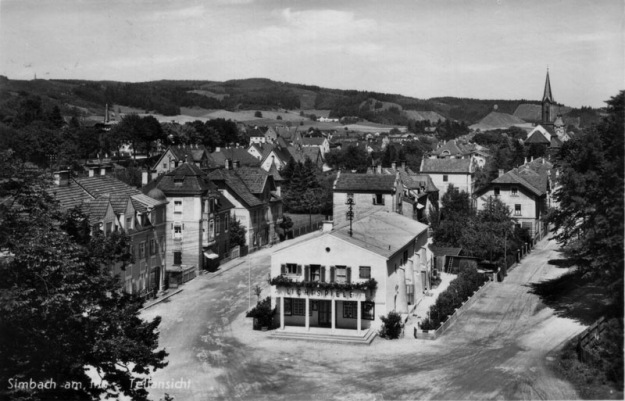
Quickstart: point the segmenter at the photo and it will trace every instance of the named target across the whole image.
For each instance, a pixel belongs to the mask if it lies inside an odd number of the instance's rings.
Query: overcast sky
[[[334,88],[368,90],[425,98],[447,96],[498,99],[540,99],[548,66],[555,100],[570,106],[604,106],[603,102],[625,87],[624,0],[551,0],[383,1],[175,0],[0,0],[0,74],[16,79],[42,78],[135,81],[167,79],[224,80],[255,77]]]

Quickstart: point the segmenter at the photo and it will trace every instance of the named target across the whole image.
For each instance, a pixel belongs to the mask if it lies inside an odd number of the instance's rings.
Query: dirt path
[[[370,347],[279,340],[269,339],[265,333],[254,332],[242,313],[247,307],[247,265],[242,265],[209,280],[205,275],[188,284],[183,293],[146,311],[146,316],[163,315],[161,342],[170,352],[170,365],[155,375],[154,381],[180,378],[191,380],[191,389],[167,391],[179,400],[235,399],[331,399],[354,400],[439,399],[578,399],[572,386],[554,376],[549,369],[549,354],[567,339],[583,330],[584,326],[572,320],[556,316],[531,290],[530,283],[554,278],[567,271],[547,264],[548,260],[558,257],[554,245],[544,240],[502,283],[494,283],[445,335],[435,341],[417,340],[408,337],[395,341],[376,339]],[[253,282],[267,277],[269,256],[269,252],[252,257]],[[159,389],[150,392],[157,400],[165,391]]]

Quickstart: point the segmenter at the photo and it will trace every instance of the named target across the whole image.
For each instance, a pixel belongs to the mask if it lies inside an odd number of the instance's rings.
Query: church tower
[[[542,100],[542,123],[547,124],[551,124],[554,118],[552,114],[552,105],[556,102],[554,102],[550,84],[549,74],[549,70],[547,70],[546,80],[545,85],[544,92]]]

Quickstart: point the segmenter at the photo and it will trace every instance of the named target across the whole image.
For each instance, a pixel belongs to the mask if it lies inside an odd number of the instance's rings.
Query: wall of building
[[[353,193],[354,205],[353,204],[354,217],[354,221],[380,210],[385,210],[390,212],[394,212],[398,211],[397,204],[399,200],[396,194],[387,193],[383,194],[384,204],[373,204],[373,193]],[[335,191],[333,195],[333,219],[335,226],[341,225],[347,221],[346,214],[348,210],[347,199],[347,192],[337,192]]]
[[[431,178],[433,183],[439,190],[439,199],[442,199],[443,195],[447,192],[449,185],[452,184],[461,191],[464,191],[471,194],[473,190],[473,180],[472,175],[468,174],[452,173],[427,173]],[[445,174],[448,178],[448,181],[444,181]]]
[[[201,195],[184,197],[168,196],[167,213],[167,245],[166,262],[167,266],[174,266],[174,252],[181,252],[182,265],[195,266],[199,270],[202,265],[202,229],[201,222],[202,214]],[[174,226],[179,222],[183,226],[181,239],[174,239]],[[181,213],[174,212],[176,200],[181,200],[183,205]]]
[[[524,227],[531,227],[530,234],[533,236],[538,228],[539,220],[546,209],[544,198],[538,198],[520,186],[517,186],[517,195],[512,195],[512,187],[507,185],[498,185],[492,184],[490,188],[483,194],[477,198],[476,202],[478,210],[483,210],[490,196],[494,199],[495,195],[494,187],[499,187],[499,199],[510,208],[511,216],[516,222]],[[521,211],[520,215],[515,215],[515,205],[521,205]]]

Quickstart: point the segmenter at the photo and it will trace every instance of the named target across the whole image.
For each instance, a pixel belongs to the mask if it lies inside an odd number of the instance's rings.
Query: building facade
[[[307,241],[273,252],[271,265],[272,303],[277,307],[280,329],[306,332],[313,328],[327,329],[329,335],[341,329],[364,335],[367,330],[377,330],[381,323],[380,317],[392,311],[405,314],[419,301],[428,285],[429,275],[429,264],[427,246],[427,226],[397,214],[381,210],[353,223],[351,234],[348,226],[337,227],[321,233]]]

